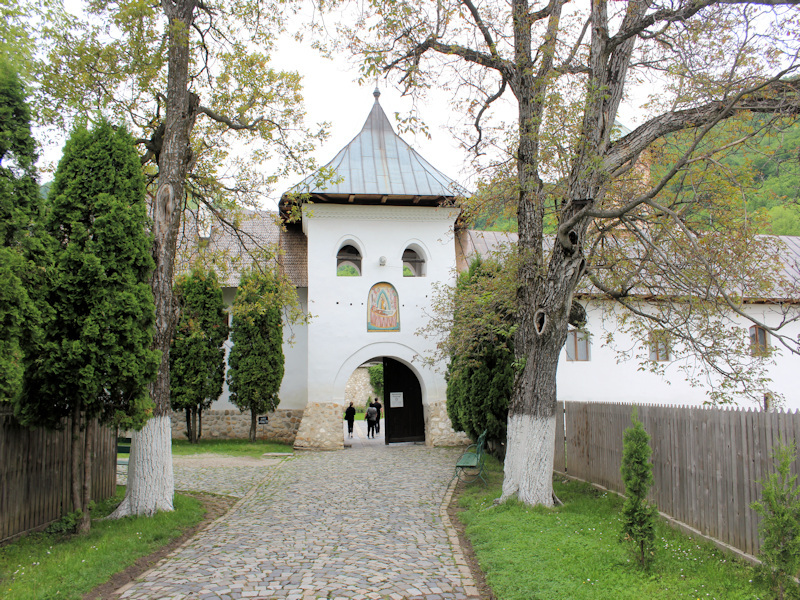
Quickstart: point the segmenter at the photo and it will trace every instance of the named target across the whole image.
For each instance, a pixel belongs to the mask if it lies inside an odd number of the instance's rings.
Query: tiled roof
[[[277,220],[277,213],[270,211],[256,211],[244,210],[234,218],[235,222],[229,224],[216,222],[210,231],[210,237],[204,239],[198,232],[197,223],[193,216],[187,217],[179,243],[177,273],[188,270],[193,261],[200,257],[208,257],[209,266],[213,266],[223,287],[238,287],[240,274],[251,265],[255,257],[277,260],[294,285],[300,287],[307,286],[305,235],[293,231],[287,234],[282,232]],[[279,245],[284,251],[289,247],[289,253],[283,255],[278,251]],[[198,253],[198,246],[204,246],[206,252]]]
[[[281,253],[279,259],[284,272],[296,287],[308,287],[308,275],[307,238],[300,227],[296,225],[288,225],[285,229],[281,231],[280,238]]]
[[[487,257],[492,254],[502,250],[510,245],[516,245],[518,241],[518,234],[514,232],[468,230],[463,229],[456,232],[456,265],[459,272],[465,271],[476,256]]]

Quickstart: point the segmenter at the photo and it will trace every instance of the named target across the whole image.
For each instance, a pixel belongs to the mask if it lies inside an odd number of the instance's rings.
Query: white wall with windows
[[[701,405],[710,400],[707,392],[711,384],[703,379],[703,387],[694,387],[688,382],[682,367],[694,373],[692,360],[676,360],[676,349],[671,347],[668,332],[655,331],[643,340],[635,339],[621,330],[618,325],[620,307],[606,301],[593,300],[583,303],[587,310],[587,324],[584,331],[571,331],[561,355],[558,372],[557,391],[559,400],[578,401],[655,403],[662,404]],[[741,330],[742,339],[756,348],[757,353],[765,343],[770,350],[766,372],[772,381],[769,387],[783,397],[783,407],[787,409],[800,409],[800,358],[779,345],[768,332],[760,328],[753,329],[752,322],[737,316],[734,321]],[[768,305],[753,305],[748,308],[748,313],[767,326],[774,326],[781,322],[781,313]],[[761,407],[754,400],[741,396],[735,396],[730,399],[741,407]],[[654,361],[664,370],[662,375],[641,367],[643,361]],[[792,324],[785,331],[789,336],[800,337],[800,324]]]
[[[456,264],[453,226],[458,213],[457,209],[413,206],[377,206],[308,204],[303,206],[303,228],[308,240],[308,310],[313,317],[307,331],[307,384],[308,402],[343,402],[344,386],[352,371],[364,361],[381,356],[393,356],[410,366],[420,379],[425,403],[444,402],[446,385],[442,373],[427,367],[422,357],[430,351],[434,342],[418,335],[418,330],[427,324],[435,284],[452,283]],[[372,286],[382,281],[395,287],[399,300],[400,326],[398,331],[367,331],[368,298]],[[357,273],[342,273],[342,265],[356,266]]]

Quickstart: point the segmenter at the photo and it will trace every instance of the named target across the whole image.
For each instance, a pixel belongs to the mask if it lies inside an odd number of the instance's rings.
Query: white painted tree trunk
[[[504,479],[501,502],[513,496],[526,504],[552,506],[553,502],[552,479],[554,456],[555,430],[555,416],[542,417],[523,414],[521,415],[509,415],[507,434],[507,449],[504,470]]]
[[[140,515],[151,516],[158,511],[173,511],[174,482],[171,449],[171,420],[169,416],[152,417],[140,432],[133,433],[128,473],[128,486],[124,500],[109,518],[119,518],[130,515]]]

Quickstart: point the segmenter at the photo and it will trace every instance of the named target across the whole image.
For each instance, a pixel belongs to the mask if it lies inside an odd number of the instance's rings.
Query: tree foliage
[[[233,306],[232,346],[229,356],[228,384],[230,393],[230,399],[242,412],[249,411],[251,415],[250,439],[255,442],[257,417],[275,410],[279,403],[278,394],[284,373],[282,308],[285,304],[281,294],[280,278],[275,270],[261,270],[254,268],[242,275]]]
[[[151,237],[145,230],[149,224],[144,196],[144,180],[132,138],[123,127],[116,130],[105,120],[92,130],[77,126],[67,143],[52,186],[46,227],[54,243],[53,265],[47,281],[46,298],[54,313],[45,324],[45,337],[35,360],[29,365],[25,394],[16,407],[16,413],[25,424],[59,427],[66,416],[73,419],[73,461],[84,455],[83,495],[79,493],[77,462],[73,462],[73,505],[84,513],[82,529],[88,530],[88,507],[91,477],[92,420],[127,427],[140,427],[153,409],[147,386],[155,376],[161,353],[152,349],[154,314],[153,296],[148,282],[154,264],[150,251]],[[79,429],[86,429],[84,452],[79,452]]]
[[[369,366],[368,370],[371,388],[379,398],[382,398],[384,393],[384,373],[383,364]],[[367,403],[369,405],[369,398]]]
[[[191,443],[197,443],[201,434],[198,428],[198,417],[202,420],[202,411],[208,409],[221,394],[225,375],[225,349],[223,345],[228,336],[227,316],[221,288],[214,272],[196,268],[178,278],[175,285],[180,314],[175,336],[170,349],[170,374],[171,382],[170,399],[173,410],[182,410],[186,412],[187,435]]]
[[[155,405],[152,420],[133,438],[127,495],[112,517],[172,510],[173,484],[169,447],[170,382],[168,352],[174,332],[173,278],[178,236],[184,232],[193,243],[197,233],[180,227],[186,213],[195,211],[195,220],[212,219],[220,226],[236,230],[243,204],[258,205],[280,173],[314,167],[306,155],[322,132],[311,132],[304,124],[299,75],[270,67],[270,52],[285,20],[282,3],[267,4],[253,0],[231,3],[178,0],[156,3],[125,0],[113,4],[84,1],[74,14],[58,3],[46,3],[37,42],[43,59],[35,64],[41,124],[61,128],[79,115],[91,120],[99,112],[127,124],[137,137],[152,207],[153,255],[156,263],[151,282],[156,308],[154,347],[162,352],[162,361],[151,391]],[[145,458],[150,466],[145,470],[138,468]],[[139,440],[146,440],[147,448],[140,447]]]
[[[508,404],[516,372],[513,348],[513,336],[515,316],[513,290],[508,284],[513,281],[513,257],[496,256],[483,259],[479,257],[473,260],[468,270],[459,275],[453,295],[454,315],[448,344],[452,352],[447,372],[447,410],[454,429],[465,432],[474,440],[486,429],[488,439],[500,444],[505,444]]]
[[[37,291],[41,290],[43,282],[42,267],[47,263],[42,225],[42,204],[37,185],[35,165],[36,160],[35,143],[31,134],[29,110],[25,98],[25,90],[17,75],[5,59],[0,59],[0,403],[14,400],[21,390],[25,359],[40,337],[41,302],[37,302]]]
[[[791,467],[797,456],[797,449],[795,443],[787,444],[780,442],[773,450],[772,456],[776,469],[760,482],[762,486],[762,499],[750,505],[761,517],[759,527],[762,538],[762,543],[759,554],[762,561],[761,572],[770,582],[776,598],[800,598],[800,590],[796,579],[800,570],[800,489],[797,485],[797,475],[791,475]]]
[[[730,332],[737,318],[758,321],[787,352],[798,352],[798,341],[785,333],[785,326],[798,318],[794,306],[776,304],[777,318],[766,323],[746,311],[745,301],[763,291],[769,280],[791,295],[798,283],[784,277],[776,252],[746,224],[739,195],[724,192],[742,188],[719,163],[726,154],[762,131],[785,125],[800,114],[800,59],[796,47],[798,13],[787,3],[704,0],[569,3],[565,0],[531,4],[526,0],[478,4],[471,0],[374,2],[366,3],[357,27],[344,28],[340,39],[363,58],[365,78],[383,72],[396,73],[405,90],[420,95],[431,87],[451,89],[464,120],[477,126],[469,140],[479,152],[500,148],[493,156],[514,176],[519,236],[518,322],[513,346],[522,366],[509,406],[509,431],[503,497],[516,496],[528,504],[551,504],[552,443],[531,443],[554,434],[558,357],[566,339],[574,294],[589,280],[593,291],[615,301],[651,328],[674,331],[710,374],[721,372],[746,382],[748,369],[722,363],[735,355],[715,353],[717,332]],[[642,85],[655,91],[644,106],[645,116],[633,131],[622,131],[617,122],[627,95]],[[515,131],[490,116],[504,95],[511,95],[517,110]],[[725,123],[745,120],[753,113],[770,115],[763,125],[741,133]],[[724,328],[708,327],[704,316],[712,313],[727,321]],[[646,305],[638,301],[649,292],[660,300]],[[644,164],[659,166],[651,176]],[[553,238],[544,236],[552,225]]]
[[[654,482],[651,459],[651,450],[649,445],[650,437],[637,417],[635,408],[631,418],[633,426],[625,431],[623,439],[623,453],[621,471],[626,497],[622,511],[622,522],[621,539],[630,545],[639,565],[646,569],[653,563],[655,547],[655,523],[658,513],[655,505],[647,501],[647,495]]]

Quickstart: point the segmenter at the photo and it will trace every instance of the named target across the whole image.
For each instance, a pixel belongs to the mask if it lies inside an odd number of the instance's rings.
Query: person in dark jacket
[[[375,437],[377,418],[378,413],[376,408],[372,404],[367,408],[366,417],[368,428],[368,438],[372,437],[373,438]]]
[[[380,431],[380,424],[382,404],[380,403],[378,398],[376,397],[374,401],[371,405],[377,409],[376,428],[376,432],[379,433]]]
[[[353,432],[354,422],[356,411],[351,401],[349,407],[346,409],[344,418],[347,421],[349,438],[353,438]]]

